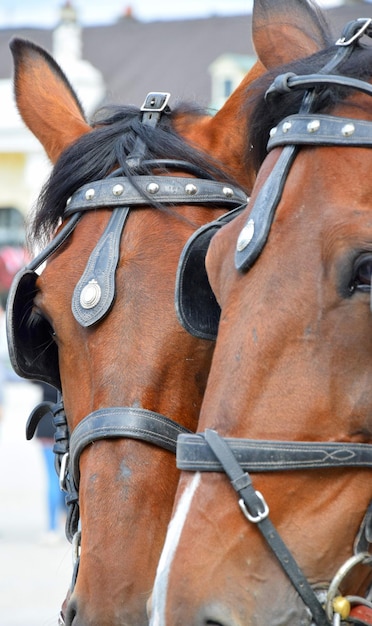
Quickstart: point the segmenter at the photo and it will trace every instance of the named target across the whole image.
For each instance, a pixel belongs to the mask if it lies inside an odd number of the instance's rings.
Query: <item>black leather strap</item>
[[[255,523],[278,560],[281,566],[302,599],[311,612],[317,626],[331,626],[324,610],[304,575],[267,515],[263,517],[262,512],[263,501],[261,496],[257,494],[252,484],[249,474],[243,471],[227,443],[214,430],[205,430],[205,439],[229,478],[233,487],[243,500],[251,516],[256,519]]]
[[[120,247],[122,232],[130,210],[128,206],[114,209],[105,230],[91,254],[85,269],[74,290],[71,307],[74,317],[81,326],[86,327],[92,326],[105,317],[112,308],[116,294],[115,275],[120,255]],[[84,301],[84,290],[95,289],[94,293],[98,293],[96,300],[89,307]]]
[[[71,197],[65,211],[65,217],[79,211],[88,211],[102,207],[109,208],[121,206],[140,207],[149,204],[149,199],[153,198],[157,203],[175,205],[182,204],[220,204],[227,207],[236,207],[247,202],[247,194],[237,187],[218,181],[208,179],[167,176],[143,175],[135,176],[131,179],[123,176],[118,176],[114,178],[108,178],[86,184],[79,188]]]
[[[168,102],[170,97],[169,92],[150,92],[146,97],[141,109],[143,113],[142,118],[142,124],[146,126],[155,127],[161,118],[162,113],[169,112]],[[142,139],[137,134],[133,149],[127,160],[128,166],[134,170],[140,167],[141,162],[145,155],[147,150],[146,145]]]
[[[321,114],[311,114],[304,115],[298,114],[289,116],[282,120],[278,126],[271,130],[271,137],[267,146],[268,152],[277,146],[292,145],[290,144],[303,145],[315,145],[324,146],[329,145],[336,146],[353,147],[357,146],[368,147],[372,147],[372,122],[361,120],[333,116]]]
[[[49,244],[27,265],[25,269],[30,270],[35,270],[39,268],[46,260],[64,244],[71,234],[80,220],[82,216],[82,212],[74,212],[74,215],[70,219],[57,234]]]
[[[80,456],[85,447],[93,442],[101,439],[128,438],[136,439],[153,444],[175,454],[178,435],[190,431],[172,420],[160,414],[145,409],[132,407],[110,407],[95,411],[87,416],[76,426],[71,435],[70,442],[70,459],[69,463],[70,471],[77,489],[79,484],[79,462]]]
[[[266,97],[276,93],[282,94],[294,90],[301,89],[306,90],[325,85],[332,85],[356,89],[357,90],[372,96],[372,85],[364,81],[350,77],[339,75],[335,75],[319,73],[304,75],[297,75],[293,73],[285,73],[277,76],[272,84],[266,92]]]
[[[277,206],[280,200],[289,170],[297,153],[297,146],[290,145],[284,147],[275,165],[258,194],[251,211],[238,239],[235,255],[235,265],[238,270],[243,271],[247,271],[253,264],[261,252],[265,244],[271,228]]]
[[[26,426],[26,439],[31,440],[35,433],[37,427],[41,419],[46,415],[50,414],[50,419],[53,419],[54,402],[44,401],[36,405],[29,416]]]
[[[361,467],[372,468],[372,446],[368,444],[328,442],[309,442],[258,440],[226,438],[225,441],[243,469],[252,472],[264,472],[317,469],[347,467]],[[224,469],[212,452],[203,434],[181,434],[178,439],[177,448],[177,467],[182,470],[193,471],[220,472]]]

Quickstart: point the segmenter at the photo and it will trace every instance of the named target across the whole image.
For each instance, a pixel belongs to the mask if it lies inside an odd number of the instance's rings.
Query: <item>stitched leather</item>
[[[372,146],[372,122],[367,121],[321,114],[312,114],[304,115],[299,114],[286,117],[276,128],[268,143],[267,148],[269,151],[278,146],[294,144],[299,145],[336,145],[353,147],[358,146],[368,147]],[[309,124],[319,121],[319,127],[312,131],[309,131]],[[347,127],[354,129],[347,135]]]
[[[149,202],[143,197],[150,182],[159,184],[159,194],[155,194],[157,203],[177,204],[182,203],[193,204],[218,205],[235,208],[247,202],[247,194],[236,187],[212,180],[205,179],[150,176],[138,176],[134,178],[141,191],[136,190],[126,177],[116,176],[85,185],[73,195],[65,211],[65,218],[70,217],[69,221],[39,255],[17,274],[10,289],[7,305],[7,335],[11,364],[16,373],[25,378],[45,381],[59,389],[61,388],[58,360],[58,351],[50,335],[51,329],[48,323],[41,319],[31,329],[28,323],[32,305],[37,277],[35,271],[58,249],[64,244],[82,217],[84,211],[97,209],[101,206],[112,208],[116,207],[125,212],[128,206],[134,207],[148,206]],[[81,323],[90,325],[95,323],[111,309],[116,288],[111,284],[115,273],[110,274],[111,285],[103,301],[105,305],[94,309],[94,315],[86,314],[76,301],[72,304],[74,312]],[[188,194],[184,189],[189,182],[198,188],[195,194]],[[122,195],[115,195],[113,189],[118,184],[123,185],[124,191]],[[98,255],[98,267],[107,261]],[[86,192],[93,189],[94,193],[92,197]],[[92,256],[91,265],[96,262]]]
[[[355,443],[279,441],[226,438],[227,443],[243,469],[252,472],[264,472],[345,467],[363,467],[372,468],[372,446],[368,444]],[[182,470],[195,471],[220,472],[224,470],[212,453],[202,433],[196,434],[181,434],[178,439],[177,448],[177,467]]]
[[[130,407],[111,407],[94,411],[77,424],[70,437],[70,471],[74,479],[74,484],[78,489],[79,481],[79,461],[80,455],[84,448],[91,443],[100,439],[125,438],[138,439],[158,446],[173,453],[176,451],[177,438],[180,433],[186,433],[190,431],[172,420],[160,414],[142,408]]]
[[[298,593],[311,612],[318,626],[331,626],[322,607],[309,583],[275,528],[267,516],[255,523],[278,560],[282,568],[292,583]],[[232,486],[239,494],[253,517],[257,517],[262,510],[262,500],[258,497],[248,473],[244,473],[226,441],[219,436],[217,432],[210,430],[206,430],[204,435],[207,443],[230,479]]]
[[[129,207],[115,208],[103,234],[91,254],[85,269],[75,288],[72,299],[72,311],[75,318],[81,326],[86,327],[92,326],[105,317],[113,305],[116,293],[115,279],[115,275],[120,255],[120,247],[122,232],[129,213]],[[91,308],[84,308],[81,303],[81,299],[82,291],[91,281],[95,281],[99,287],[101,292],[101,296],[96,304]]]
[[[166,176],[142,175],[135,176],[130,180],[126,177],[119,176],[114,178],[109,178],[84,185],[77,190],[71,197],[65,211],[65,217],[77,211],[83,211],[95,209],[100,207],[109,208],[120,206],[138,206],[149,205],[153,199],[157,203],[174,205],[183,204],[221,204],[227,207],[235,207],[241,204],[245,204],[248,196],[239,188],[217,181],[207,179]],[[148,190],[148,185],[155,182],[159,187],[158,192],[151,194]],[[196,187],[196,193],[189,193],[184,189],[190,184]],[[120,184],[123,188],[123,192],[119,195],[114,195],[114,190]],[[231,196],[226,194],[223,190],[228,187],[233,192]],[[94,189],[94,196],[86,193]]]
[[[235,265],[238,270],[243,271],[247,271],[253,264],[261,252],[265,244],[271,228],[277,206],[280,200],[289,170],[297,153],[297,148],[292,145],[284,147],[274,167],[259,192],[243,229],[247,227],[249,222],[254,224],[253,236],[248,245],[241,250],[237,248],[235,254]]]

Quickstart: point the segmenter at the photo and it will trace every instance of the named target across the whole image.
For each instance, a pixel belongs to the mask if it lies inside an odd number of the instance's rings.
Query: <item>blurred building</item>
[[[34,201],[49,172],[49,164],[38,142],[24,126],[17,114],[13,99],[11,78],[13,70],[9,42],[14,35],[29,39],[47,49],[61,65],[78,94],[88,116],[103,103],[110,102],[141,105],[148,91],[169,91],[172,96],[171,105],[183,100],[192,101],[216,111],[235,88],[254,62],[255,58],[251,38],[251,17],[247,15],[171,21],[140,22],[128,8],[115,24],[82,28],[72,3],[67,1],[56,18],[56,27],[52,29],[30,28],[0,29],[0,235],[4,223],[19,230],[19,221],[15,216],[15,211],[25,215]],[[336,38],[344,24],[353,18],[371,15],[371,5],[360,1],[349,2],[327,11]]]

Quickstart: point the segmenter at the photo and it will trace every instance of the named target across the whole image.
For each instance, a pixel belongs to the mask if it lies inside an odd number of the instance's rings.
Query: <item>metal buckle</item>
[[[168,103],[170,98],[171,94],[167,92],[149,92],[146,97],[141,109],[142,112],[152,112],[150,111],[160,112],[164,110]]]
[[[347,40],[346,39],[346,42],[344,37],[339,38],[336,42],[335,45],[340,46],[348,46],[356,40],[360,38],[365,32],[371,24],[372,20],[372,18],[359,18],[355,21],[358,22],[363,22],[363,23],[359,30],[352,36]]]
[[[68,490],[66,483],[67,470],[67,466],[69,458],[69,454],[67,451],[63,456],[61,462],[59,476],[59,482],[60,490],[63,491],[67,492]]]
[[[74,535],[72,541],[72,560],[74,566],[79,559],[81,550],[81,531],[77,531]]]
[[[252,516],[249,512],[243,499],[243,498],[239,499],[239,505],[243,513],[248,520],[253,523],[259,523],[267,517],[269,513],[269,508],[262,494],[258,491],[255,491],[256,495],[261,501],[264,509],[255,516]]]

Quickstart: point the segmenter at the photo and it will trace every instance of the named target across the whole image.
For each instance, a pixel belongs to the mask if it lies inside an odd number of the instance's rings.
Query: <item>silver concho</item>
[[[101,298],[101,288],[98,283],[94,278],[82,289],[80,296],[80,305],[85,309],[90,309],[97,305]]]
[[[238,238],[237,243],[237,249],[239,252],[246,248],[253,238],[255,225],[253,219],[249,219],[247,223],[243,228]]]

